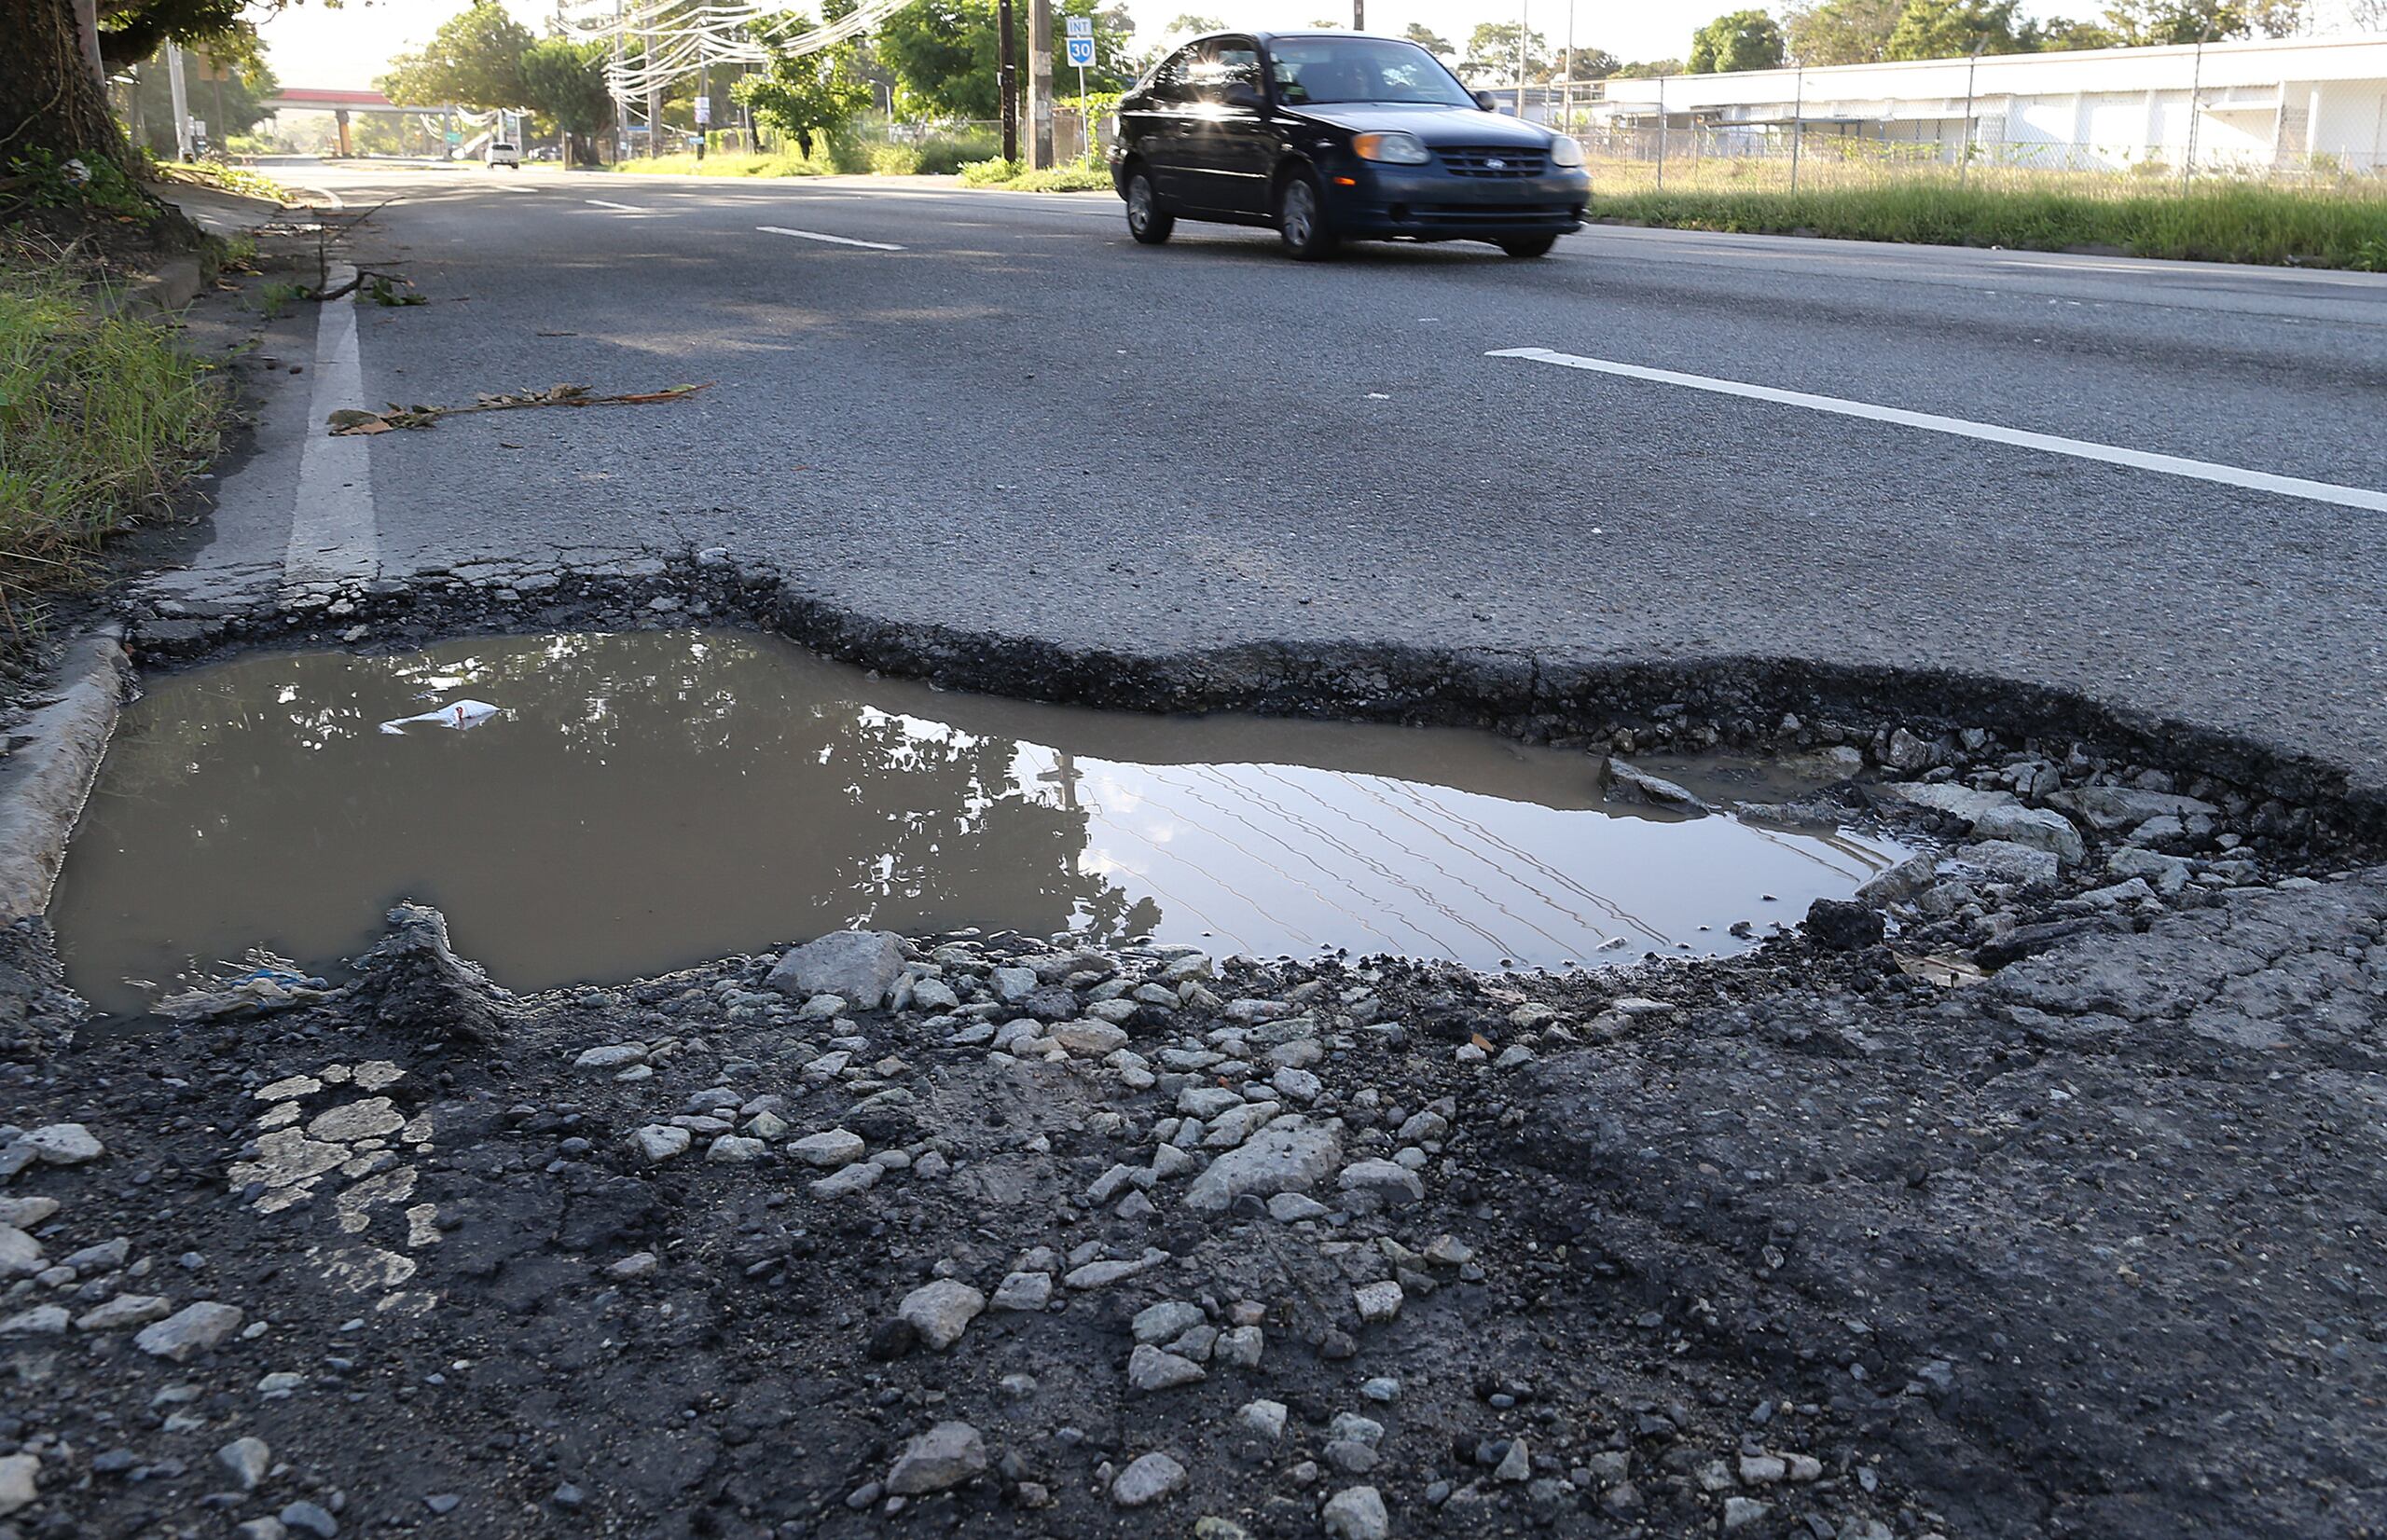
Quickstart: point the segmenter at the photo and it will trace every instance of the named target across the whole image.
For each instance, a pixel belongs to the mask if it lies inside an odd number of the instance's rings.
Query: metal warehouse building
[[[1914,158],[1957,159],[1969,144],[1975,158],[2053,170],[2114,171],[2189,165],[2210,171],[2387,175],[2387,34],[2240,41],[2195,46],[2091,50],[1605,81],[1598,98],[1578,101],[1573,117],[1597,131],[1681,133],[1718,153],[1765,153],[1795,131],[1810,147],[1832,137],[1909,146]]]

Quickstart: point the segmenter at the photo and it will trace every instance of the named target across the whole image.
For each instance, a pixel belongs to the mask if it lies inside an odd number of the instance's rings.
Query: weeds
[[[997,158],[963,166],[959,178],[963,186],[1035,192],[1060,192],[1107,190],[1112,186],[1111,175],[1103,162],[1090,158],[1042,171],[1027,171],[1022,162]]]
[[[7,162],[7,175],[0,178],[0,206],[14,202],[40,208],[87,210],[145,221],[154,216],[158,206],[124,169],[106,158],[61,158],[46,148],[35,147]]]
[[[216,451],[225,400],[202,365],[177,351],[166,326],[129,313],[106,317],[59,251],[0,250],[0,611],[12,625],[27,594],[73,584],[88,576],[103,538],[143,512],[164,502]]]
[[[277,280],[264,283],[258,294],[258,305],[267,321],[278,320],[295,302],[310,297],[310,291],[303,284]]]
[[[1848,239],[2054,251],[2104,247],[2146,257],[2387,270],[2387,200],[2299,188],[2221,183],[2183,192],[2163,183],[2115,181],[2103,187],[1964,186],[1951,180],[1921,178],[1870,186],[1740,187],[1713,184],[1613,191],[1595,174],[1594,214],[1655,226],[1745,233],[1801,233]]]
[[[966,186],[996,186],[1007,185],[1024,173],[1023,161],[997,157],[962,165],[959,172],[959,182]]]
[[[157,172],[160,180],[209,186],[235,194],[268,199],[283,205],[294,201],[287,188],[275,180],[253,169],[216,160],[199,161],[166,161],[158,163]]]

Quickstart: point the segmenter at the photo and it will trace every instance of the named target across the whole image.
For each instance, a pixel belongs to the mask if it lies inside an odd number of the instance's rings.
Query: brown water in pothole
[[[1334,947],[1535,968],[1739,948],[1732,922],[1795,922],[1815,896],[1842,896],[1905,852],[1882,837],[1771,829],[1724,817],[1682,820],[1601,804],[1596,757],[1521,746],[1487,734],[1230,716],[1153,717],[1028,704],[880,680],[764,636],[679,631],[468,639],[402,656],[265,654],[159,680],[126,714],[63,868],[51,911],[71,984],[103,1011],[140,1012],[159,986],[263,947],[321,970],[371,944],[389,903],[410,897],[445,910],[458,948],[516,990],[628,978],[858,923],[907,932],[977,927],[1115,941],[1137,935],[1267,956]],[[468,726],[382,724],[470,701],[499,708]]]

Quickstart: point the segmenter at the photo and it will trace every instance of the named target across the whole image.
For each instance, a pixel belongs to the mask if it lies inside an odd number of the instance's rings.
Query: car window
[[[1262,87],[1262,75],[1258,48],[1247,39],[1221,39],[1208,45],[1191,74],[1198,99],[1214,102],[1221,99],[1227,87],[1241,84],[1257,92]]]
[[[1170,56],[1156,67],[1146,89],[1155,103],[1180,103],[1190,98],[1192,74],[1200,58],[1199,46],[1188,46]]]
[[[1415,45],[1395,40],[1350,37],[1277,38],[1271,48],[1278,99],[1290,105],[1345,103],[1409,103],[1472,106],[1475,100],[1440,62]]]

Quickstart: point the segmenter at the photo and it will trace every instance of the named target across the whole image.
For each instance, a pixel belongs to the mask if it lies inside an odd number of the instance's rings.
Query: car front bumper
[[[1345,163],[1325,176],[1329,211],[1338,233],[1360,237],[1404,237],[1421,240],[1487,239],[1573,232],[1580,227],[1590,197],[1590,178],[1580,171],[1556,171],[1522,178],[1482,178],[1455,175],[1437,166],[1402,167],[1373,162]]]

